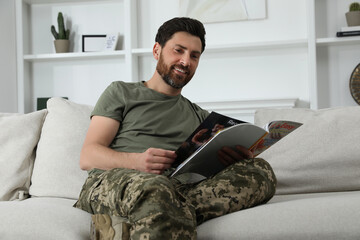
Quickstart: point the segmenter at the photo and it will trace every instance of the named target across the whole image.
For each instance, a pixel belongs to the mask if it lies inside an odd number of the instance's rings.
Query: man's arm
[[[125,168],[134,169],[145,172],[160,174],[166,169],[170,167],[176,156],[175,152],[156,148],[150,148],[142,153],[136,153],[118,152],[110,148],[109,147],[117,133],[120,125],[118,121],[110,118],[99,116],[93,116],[81,151],[80,160],[80,167],[84,170],[89,170],[95,168],[107,170],[115,168]]]

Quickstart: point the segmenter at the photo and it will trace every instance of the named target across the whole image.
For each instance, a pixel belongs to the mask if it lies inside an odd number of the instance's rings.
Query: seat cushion
[[[242,239],[257,240],[275,239],[279,240],[298,239],[324,239],[328,240],[347,239],[359,239],[360,229],[357,224],[360,220],[360,191],[342,192],[308,194],[276,195],[267,204],[240,211],[210,220],[198,226],[198,240]],[[72,207],[75,200],[56,198],[39,198],[35,197],[20,201],[8,201],[0,202],[0,210],[3,216],[0,220],[0,227],[1,239],[22,239],[35,240],[62,239],[74,240],[89,239],[91,215],[81,210]]]
[[[91,215],[79,209],[72,207],[75,201],[73,200],[57,198],[29,198],[23,201],[16,201],[0,202],[0,211],[2,216],[0,219],[0,227],[1,239],[16,239],[39,240],[65,240],[82,240],[80,239],[89,240],[90,231]]]
[[[227,239],[262,240],[286,240],[290,239],[294,240],[313,239],[334,240],[343,239],[352,240],[359,239],[360,231],[358,224],[360,220],[360,191],[353,192],[343,192],[285,195],[276,195],[267,204],[244,210],[207,221],[198,227],[198,240],[204,240]]]

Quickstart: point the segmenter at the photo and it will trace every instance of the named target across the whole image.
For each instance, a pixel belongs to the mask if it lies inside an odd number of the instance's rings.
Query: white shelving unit
[[[48,97],[61,94],[56,91],[54,81],[48,79],[48,83],[42,78],[46,77],[43,73],[46,68],[53,72],[49,75],[56,75],[55,71],[58,67],[63,69],[65,78],[71,78],[74,73],[78,75],[85,71],[80,69],[86,66],[94,66],[101,65],[106,67],[109,66],[110,70],[116,70],[118,66],[123,66],[120,70],[122,76],[127,79],[133,79],[133,64],[137,62],[133,60],[132,47],[132,24],[134,24],[131,11],[135,6],[131,0],[41,0],[16,0],[17,49],[18,67],[18,112],[28,112],[36,110],[36,97]],[[65,53],[55,53],[54,49],[52,45],[53,39],[49,27],[54,24],[57,30],[57,13],[60,11],[64,12],[65,22],[67,16],[72,17],[77,14],[77,25],[70,25],[75,23],[64,22],[72,31],[73,52]],[[119,32],[120,49],[110,52],[81,52],[81,34],[104,34],[114,32]],[[109,16],[103,17],[101,10],[107,11],[111,11]],[[95,14],[99,18],[95,19],[91,19],[91,14]],[[108,84],[109,81],[101,86],[102,88]],[[66,90],[63,89],[64,94],[66,97]],[[102,20],[106,27],[102,26]],[[81,9],[85,9],[84,13]]]
[[[57,95],[67,95],[74,99],[77,95],[75,87],[89,92],[89,98],[78,101],[93,104],[89,99],[102,92],[109,82],[118,79],[125,79],[129,81],[139,81],[144,68],[150,68],[143,63],[152,58],[152,43],[143,44],[143,35],[139,33],[139,27],[145,11],[139,5],[145,5],[150,3],[141,0],[16,0],[18,72],[18,112],[29,112],[36,109],[36,98]],[[360,37],[335,38],[335,33],[345,24],[343,16],[351,0],[306,0],[307,26],[307,36],[303,37],[277,40],[252,41],[237,43],[208,44],[204,55],[210,58],[216,55],[242,53],[256,52],[258,56],[263,52],[270,51],[283,53],[297,51],[306,55],[308,78],[307,82],[309,97],[305,100],[312,109],[348,104],[346,97],[336,92],[336,88],[344,88],[345,80],[350,69],[360,62],[359,53]],[[58,11],[63,11],[67,15],[71,16],[77,24],[70,27],[75,37],[74,53],[55,54],[51,44],[52,38],[49,28],[51,24],[56,24],[56,16]],[[119,32],[122,42],[122,46],[114,52],[79,52],[81,48],[79,38],[82,34],[102,34],[108,32]],[[106,17],[96,18],[97,13],[107,11]],[[350,48],[357,49],[351,57],[347,56]],[[90,79],[88,82],[78,80],[79,76]],[[55,79],[46,80],[49,73]],[[96,71],[100,64],[102,75]],[[99,81],[91,80],[98,75]],[[155,5],[163,2],[153,0]],[[347,73],[341,73],[345,68]],[[340,83],[335,80],[340,77]]]
[[[360,40],[360,37],[355,37],[355,36],[353,37],[345,37],[340,39],[335,37],[321,38],[317,38],[316,40],[317,46],[327,46],[340,45],[338,46],[345,45],[354,45],[359,44]]]
[[[47,54],[24,55],[23,58],[26,61],[32,62],[51,61],[67,61],[80,60],[97,59],[101,59],[116,58],[125,57],[125,51],[119,50],[118,51],[108,52],[98,52],[76,53],[69,53]]]
[[[349,93],[349,79],[352,71],[360,61],[360,37],[336,37],[336,32],[340,30],[342,26],[347,26],[346,21],[345,14],[348,10],[348,6],[354,1],[348,0],[308,0],[309,9],[311,9],[310,14],[313,14],[313,21],[310,25],[310,32],[315,33],[309,36],[313,39],[309,40],[315,44],[315,48],[312,54],[313,57],[311,61],[314,66],[314,71],[312,71],[310,78],[313,83],[314,88],[313,104],[315,108],[323,108],[335,106],[350,105],[356,105]]]

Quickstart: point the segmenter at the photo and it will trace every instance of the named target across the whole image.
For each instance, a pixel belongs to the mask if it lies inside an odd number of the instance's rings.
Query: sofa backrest
[[[258,110],[255,114],[255,124],[262,126],[266,123],[275,120],[287,120],[300,122],[304,124],[282,139],[258,156],[263,158],[268,161],[273,168],[278,180],[277,194],[286,194],[320,192],[343,191],[360,190],[360,106],[353,106],[349,107],[341,107],[317,110],[301,109],[266,109]]]

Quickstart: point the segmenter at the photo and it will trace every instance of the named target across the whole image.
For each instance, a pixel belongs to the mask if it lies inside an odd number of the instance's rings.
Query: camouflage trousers
[[[254,158],[233,164],[212,177],[197,183],[185,184],[176,179],[161,175],[150,174],[128,169],[114,169],[106,171],[93,170],[86,181],[80,194],[79,200],[74,206],[93,214],[106,214],[126,218],[131,227],[130,232],[131,239],[196,239],[196,226],[207,220],[233,212],[265,203],[274,196],[276,185],[276,178],[271,167],[264,159]]]

